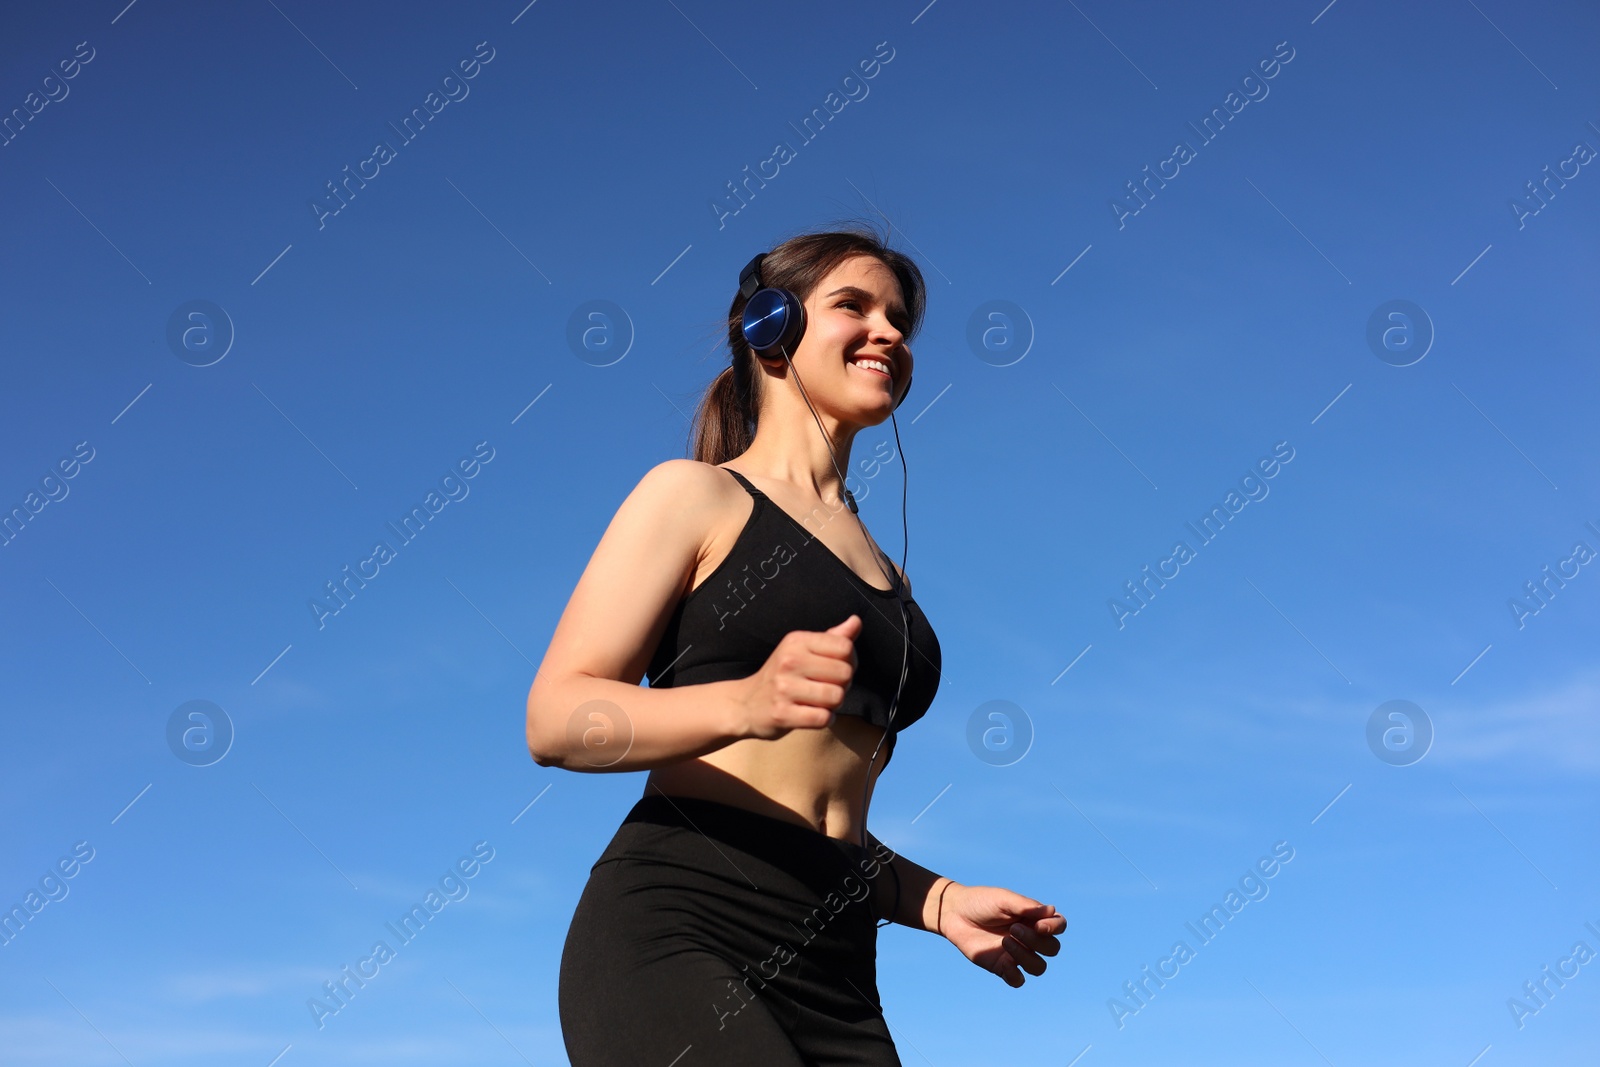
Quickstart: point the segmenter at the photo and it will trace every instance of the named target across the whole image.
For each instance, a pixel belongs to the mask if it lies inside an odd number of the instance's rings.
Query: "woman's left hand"
[[[1008,985],[1019,989],[1025,982],[1023,971],[1038,977],[1047,969],[1042,956],[1055,956],[1061,949],[1056,936],[1068,927],[1065,917],[1057,914],[1053,905],[1045,904],[1009,890],[990,886],[968,886],[952,882],[946,889],[937,921],[941,933],[975,964],[1000,976]]]

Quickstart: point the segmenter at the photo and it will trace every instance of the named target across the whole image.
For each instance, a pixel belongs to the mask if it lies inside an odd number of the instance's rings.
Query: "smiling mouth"
[[[851,361],[851,366],[862,371],[888,380],[892,383],[893,380],[891,375],[875,367],[863,365],[860,361]]]

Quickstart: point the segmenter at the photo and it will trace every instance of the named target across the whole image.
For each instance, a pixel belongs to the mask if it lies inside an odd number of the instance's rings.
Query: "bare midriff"
[[[717,801],[806,826],[827,836],[856,842],[860,839],[862,794],[868,760],[884,729],[858,718],[838,716],[828,728],[800,728],[774,740],[751,738],[736,741],[708,754],[652,769],[647,776],[645,794],[663,793]],[[888,743],[886,739],[874,766],[873,779],[883,770]]]

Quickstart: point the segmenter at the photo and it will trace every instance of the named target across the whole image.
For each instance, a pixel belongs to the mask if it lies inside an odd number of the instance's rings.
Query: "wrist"
[[[748,709],[744,699],[748,679],[732,679],[709,684],[720,687],[720,700],[716,702],[720,709],[718,730],[721,736],[727,742],[742,740],[751,736]]]

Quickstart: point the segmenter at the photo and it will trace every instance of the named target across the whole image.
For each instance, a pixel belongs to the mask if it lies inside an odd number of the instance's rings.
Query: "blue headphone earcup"
[[[806,319],[803,304],[787,289],[764,288],[755,292],[747,302],[742,314],[741,327],[744,338],[754,352],[762,358],[781,357],[781,349],[792,354],[804,332]]]

